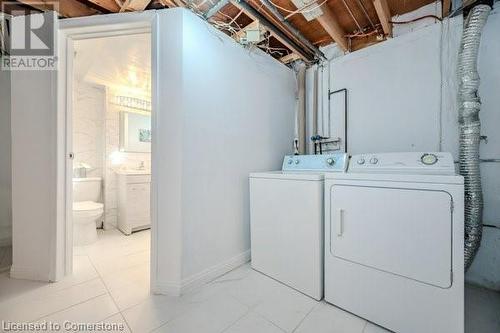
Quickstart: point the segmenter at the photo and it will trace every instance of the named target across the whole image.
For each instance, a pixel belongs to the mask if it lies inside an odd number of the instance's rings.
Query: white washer
[[[325,182],[325,300],[337,306],[398,333],[464,333],[464,196],[463,177],[456,175],[452,156],[448,153],[387,153],[352,156],[348,173],[327,175]]]
[[[323,269],[324,235],[323,219],[324,205],[324,173],[345,172],[347,164],[347,155],[343,154],[285,156],[282,171],[274,172],[252,173],[249,178],[250,184],[251,252],[253,268],[305,294],[318,300],[323,299]]]

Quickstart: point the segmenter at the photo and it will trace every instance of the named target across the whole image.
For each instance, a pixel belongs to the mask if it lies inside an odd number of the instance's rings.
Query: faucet
[[[144,170],[145,168],[144,161],[140,161],[140,163],[138,169],[140,170]]]

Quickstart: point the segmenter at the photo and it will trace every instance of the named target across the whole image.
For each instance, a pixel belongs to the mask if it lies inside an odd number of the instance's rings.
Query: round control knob
[[[293,160],[291,159],[290,160],[289,158],[288,163],[290,166],[293,162]]]
[[[431,154],[427,153],[421,156],[421,162],[426,165],[432,165],[438,162],[438,158],[435,154]]]
[[[295,160],[295,163],[296,165],[300,163],[300,160],[296,159],[298,160]]]
[[[361,158],[362,159],[357,160],[357,164],[359,165],[363,165],[365,163],[365,159]]]
[[[331,166],[335,164],[335,160],[332,158],[328,158],[326,161],[327,164]]]
[[[370,163],[373,164],[377,164],[378,162],[378,158],[374,157],[373,156],[370,160]]]

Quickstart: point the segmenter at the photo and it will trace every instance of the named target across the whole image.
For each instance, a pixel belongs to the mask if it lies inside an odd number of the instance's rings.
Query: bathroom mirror
[[[120,151],[129,152],[151,152],[151,118],[150,114],[126,112],[120,112]]]

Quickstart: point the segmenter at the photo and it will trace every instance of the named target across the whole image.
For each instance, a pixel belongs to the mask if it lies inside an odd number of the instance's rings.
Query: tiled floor
[[[0,247],[0,273],[9,270],[12,262],[12,247],[10,246],[2,246],[4,247]]]
[[[286,332],[309,333],[382,333],[387,331],[351,314],[323,302],[317,302],[251,269],[248,264],[242,266],[207,285],[180,298],[149,295],[149,231],[140,232],[127,237],[116,231],[100,232],[100,240],[91,246],[75,249],[75,273],[58,283],[50,284],[9,279],[6,273],[0,274],[0,320],[50,322],[116,323],[123,325],[125,332],[223,333],[281,333]],[[472,287],[466,289],[467,303],[467,333],[500,333],[500,294]]]

